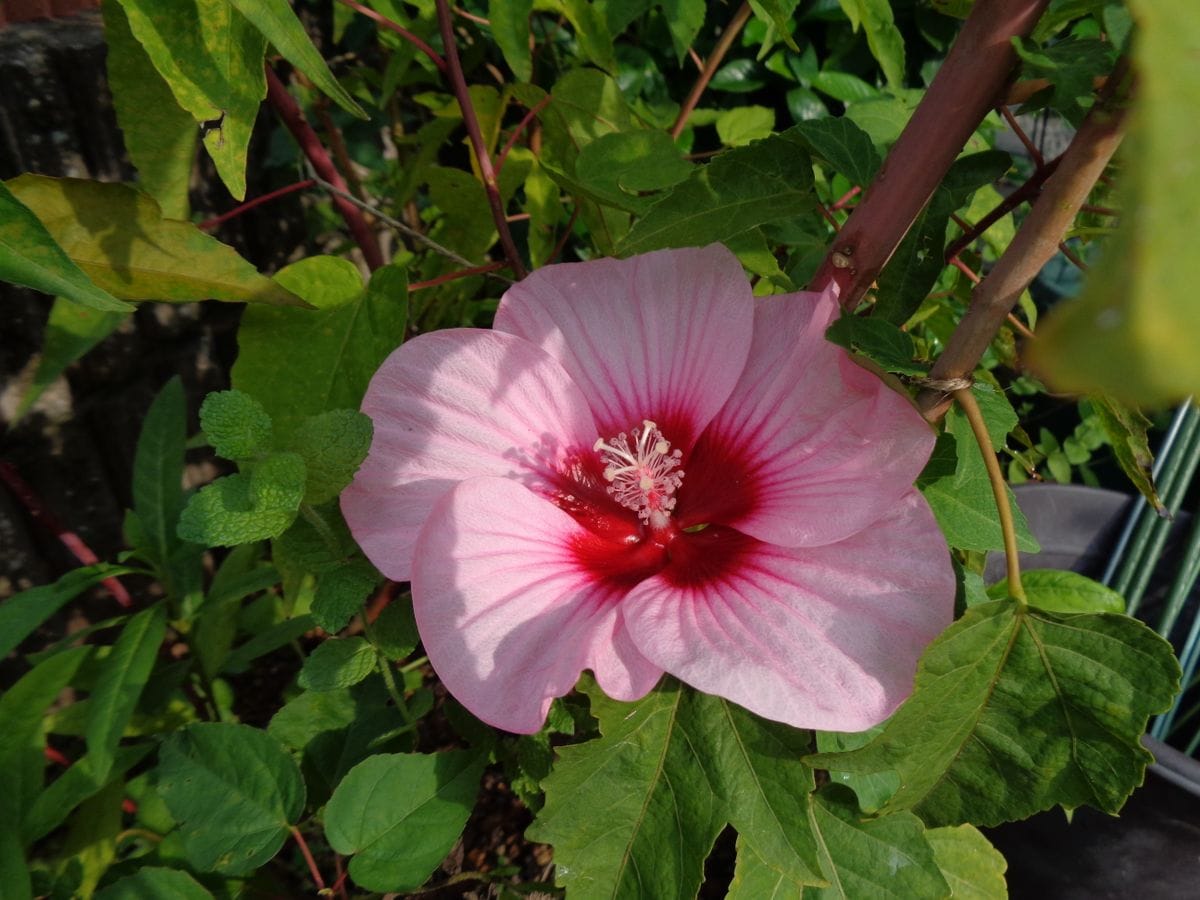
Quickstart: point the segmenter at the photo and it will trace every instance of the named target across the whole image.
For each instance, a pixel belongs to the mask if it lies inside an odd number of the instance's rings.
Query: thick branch
[[[849,308],[855,306],[878,275],[980,122],[994,105],[1011,74],[1016,58],[1010,38],[1029,34],[1050,0],[976,0],[971,12],[943,65],[873,182],[841,230],[812,284],[819,291],[833,279],[839,283],[841,302]]]
[[[1089,113],[1012,241],[987,277],[974,290],[971,303],[929,375],[935,381],[969,376],[1023,291],[1058,250],[1059,244],[1121,141],[1126,116],[1123,102],[1101,101]],[[928,388],[918,395],[917,402],[925,416],[932,421],[941,416],[949,406],[950,396]]]
[[[461,111],[471,144],[474,150],[494,220],[505,256],[517,280],[524,279],[526,272],[510,232],[492,161],[475,112],[458,53],[454,35],[452,17],[446,0],[437,0],[436,5],[447,66],[447,75]]]
[[[268,99],[318,175],[341,191],[348,193],[348,186],[336,168],[316,133],[306,120],[300,107],[270,67],[266,68]],[[375,236],[359,209],[343,197],[332,195],[331,199],[361,251],[368,268],[373,271],[384,265],[383,255]]]

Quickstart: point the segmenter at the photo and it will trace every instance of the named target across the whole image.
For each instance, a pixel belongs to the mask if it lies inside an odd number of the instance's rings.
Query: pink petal
[[[585,400],[561,366],[539,348],[515,336],[476,329],[454,329],[417,336],[389,356],[372,379],[361,408],[375,423],[371,451],[340,501],[349,528],[369,559],[390,579],[409,581],[414,541],[433,504],[461,479],[481,475],[506,476],[537,485],[554,479],[566,453],[583,448],[589,455],[597,434]]]
[[[687,475],[675,513],[683,527],[709,522],[724,524],[768,542],[794,547],[835,543],[865,527],[889,510],[910,488],[931,453],[936,436],[906,397],[888,387],[879,377],[854,364],[844,350],[824,340],[824,331],[837,313],[834,294],[796,293],[758,301],[755,312],[754,340],[746,368],[727,403],[702,436],[687,464]]]
[[[580,566],[572,543],[588,536],[572,517],[513,480],[478,477],[455,486],[436,505],[419,537],[412,578],[414,610],[423,645],[436,672],[453,696],[475,715],[493,726],[516,733],[532,733],[541,728],[553,698],[571,691],[584,668],[590,668],[605,693],[618,700],[636,700],[651,689],[663,672],[643,657],[628,636],[620,610],[621,593],[599,582]]]
[[[952,619],[955,583],[947,548],[926,503],[913,489],[889,513],[868,529],[838,543],[812,548],[785,548],[744,538],[730,542],[721,572],[710,578],[721,557],[708,547],[692,561],[686,558],[630,591],[622,606],[632,638],[648,659],[699,690],[727,698],[764,717],[800,727],[845,731],[861,731],[885,719],[910,694],[918,657],[925,647]]]
[[[656,422],[672,445],[685,451],[727,398],[744,366],[751,339],[753,304],[750,286],[736,258],[720,244],[699,248],[659,251],[623,260],[607,259],[541,268],[505,293],[495,318],[494,328],[527,338],[561,361],[590,402],[601,435],[608,438],[650,419]]]

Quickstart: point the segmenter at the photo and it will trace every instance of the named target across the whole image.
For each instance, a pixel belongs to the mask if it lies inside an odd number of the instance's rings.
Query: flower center
[[[609,483],[608,492],[618,503],[637,512],[639,517],[658,530],[667,526],[670,512],[676,504],[674,493],[682,483],[684,472],[678,469],[682,454],[680,450],[671,450],[670,445],[653,421],[644,420],[640,428],[634,428],[630,434],[622,433],[607,441],[599,438],[593,446],[605,465],[604,476]]]

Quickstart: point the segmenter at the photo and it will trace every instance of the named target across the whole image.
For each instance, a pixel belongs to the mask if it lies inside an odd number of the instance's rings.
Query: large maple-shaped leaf
[[[875,740],[857,751],[810,756],[812,765],[848,772],[897,771],[902,784],[884,810],[914,810],[931,826],[968,822],[986,826],[1022,818],[1057,804],[1071,809],[1085,803],[1115,814],[1142,779],[1150,756],[1138,742],[1149,716],[1167,709],[1178,687],[1179,667],[1168,644],[1137,620],[1115,613],[1059,614],[1034,608],[1047,600],[1030,591],[1028,608],[1006,599],[973,607],[930,646],[919,665],[914,693]]]

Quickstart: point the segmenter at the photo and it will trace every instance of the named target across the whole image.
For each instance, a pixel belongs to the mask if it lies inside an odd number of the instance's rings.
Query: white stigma
[[[674,493],[682,483],[684,472],[678,469],[682,454],[680,450],[673,451],[653,421],[644,420],[641,427],[633,429],[630,436],[623,432],[611,440],[598,439],[594,446],[605,466],[604,477],[609,483],[608,492],[618,503],[637,512],[640,518],[656,528],[664,528],[676,503]]]

